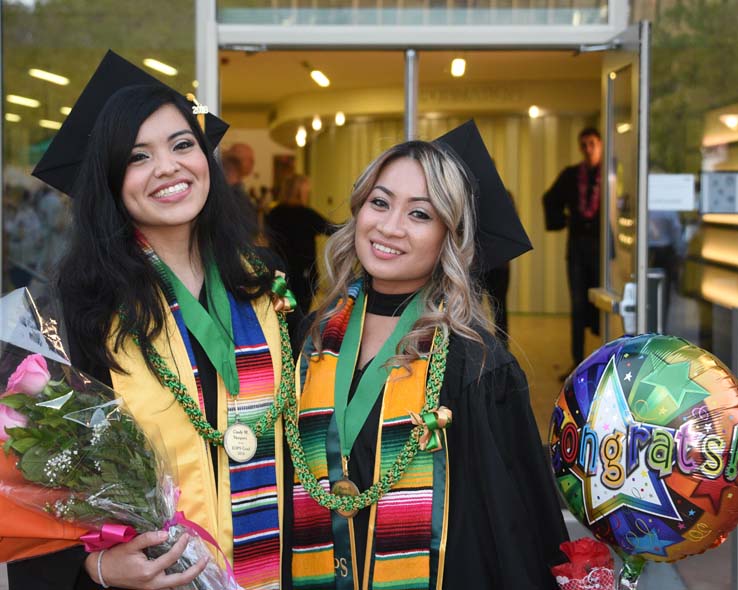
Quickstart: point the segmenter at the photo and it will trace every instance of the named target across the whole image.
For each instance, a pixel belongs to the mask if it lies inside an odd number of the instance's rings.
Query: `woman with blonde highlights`
[[[507,197],[473,121],[433,142],[408,141],[381,154],[357,180],[351,199],[351,218],[330,240],[325,254],[330,292],[318,308],[298,366],[299,401],[286,410],[285,429],[296,473],[292,496],[291,583],[293,588],[348,590],[390,588],[456,589],[465,588],[557,588],[548,567],[559,559],[558,546],[567,534],[529,405],[526,378],[515,360],[493,336],[493,327],[482,312],[479,292],[471,273],[523,253],[531,247],[514,210],[505,207]]]
[[[406,360],[419,355],[418,342],[424,337],[429,340],[438,325],[446,336],[452,331],[482,343],[482,339],[474,327],[493,329],[483,312],[477,287],[468,274],[474,258],[474,208],[468,206],[466,195],[470,193],[471,185],[465,170],[457,164],[455,156],[428,143],[410,142],[389,149],[372,162],[356,182],[350,201],[351,218],[325,246],[325,264],[328,275],[327,284],[333,286],[318,309],[311,334],[318,347],[320,346],[320,317],[337,313],[333,302],[338,296],[346,300],[348,286],[360,276],[363,271],[355,244],[357,217],[374,190],[379,176],[388,163],[404,157],[418,162],[425,178],[431,203],[447,232],[442,242],[438,261],[423,292],[424,312],[415,325],[413,331],[404,336],[401,346],[405,351]],[[441,300],[446,308],[441,310]]]

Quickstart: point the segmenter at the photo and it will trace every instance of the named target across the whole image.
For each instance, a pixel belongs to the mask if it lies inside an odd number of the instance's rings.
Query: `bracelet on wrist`
[[[108,550],[104,549],[99,552],[97,560],[97,574],[99,583],[101,587],[106,589],[110,587],[105,581],[102,574],[102,560],[104,553]]]

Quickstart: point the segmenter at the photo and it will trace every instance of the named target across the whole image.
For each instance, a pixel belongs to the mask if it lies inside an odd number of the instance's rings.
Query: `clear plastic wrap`
[[[0,299],[0,441],[4,445],[0,467],[0,494],[5,505],[12,502],[19,510],[5,510],[0,528],[0,538],[19,536],[12,531],[23,530],[25,539],[38,538],[40,547],[51,528],[22,519],[29,510],[40,512],[69,527],[64,528],[66,539],[85,543],[89,549],[102,548],[144,532],[166,530],[170,536],[164,543],[147,549],[148,557],[155,558],[167,552],[185,532],[191,537],[183,555],[166,573],[182,572],[210,553],[203,540],[209,534],[177,512],[179,490],[155,447],[111,389],[71,366],[57,335],[54,322],[41,319],[26,289],[20,289]],[[189,585],[177,587],[182,590],[235,590],[239,588],[230,572],[223,570],[212,559],[205,570]],[[9,555],[6,548],[3,558],[12,560],[12,547]],[[113,528],[119,536],[110,535]]]

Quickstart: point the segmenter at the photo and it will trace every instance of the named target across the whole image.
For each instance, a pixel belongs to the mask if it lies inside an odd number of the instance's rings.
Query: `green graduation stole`
[[[253,307],[249,302],[237,300],[228,294],[215,264],[207,260],[205,267],[208,310],[204,309],[197,300],[158,256],[141,232],[136,237],[140,247],[164,281],[166,298],[181,334],[195,377],[200,408],[204,410],[204,400],[195,356],[187,330],[195,336],[223,381],[228,392],[227,411],[229,426],[239,419],[253,427],[273,403],[275,386],[271,353]],[[278,501],[278,473],[283,468],[278,462],[274,430],[270,429],[260,437],[256,455],[247,463],[237,463],[229,459],[227,464],[219,466],[219,470],[227,469],[231,489],[220,492],[229,494],[231,502],[233,541],[233,568],[236,580],[244,590],[278,590],[281,578],[281,530]]]
[[[419,451],[397,484],[371,508],[364,576],[360,581],[354,571],[355,556],[353,521],[317,504],[306,492],[296,477],[293,494],[294,514],[293,587],[297,589],[324,590],[441,589],[448,516],[447,448],[438,452]],[[422,412],[429,361],[424,357],[411,363],[411,375],[401,366],[386,370],[383,359],[393,355],[398,341],[410,328],[417,317],[417,301],[411,302],[396,330],[376,357],[377,363],[368,366],[353,399],[347,404],[348,389],[354,372],[364,315],[363,296],[360,282],[349,287],[349,303],[321,326],[323,346],[322,357],[309,340],[304,347],[300,365],[302,389],[300,397],[299,428],[309,468],[326,490],[344,476],[341,457],[350,453],[350,449],[376,399],[373,388],[379,393],[384,385],[377,445],[377,459],[374,469],[374,481],[378,480],[396,459],[414,426],[408,412]],[[355,403],[362,394],[369,398]]]

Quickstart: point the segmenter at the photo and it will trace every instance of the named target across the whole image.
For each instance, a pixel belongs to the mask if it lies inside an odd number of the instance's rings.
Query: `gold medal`
[[[223,436],[223,443],[224,449],[229,458],[235,462],[240,463],[245,463],[252,459],[255,455],[257,448],[257,439],[253,429],[249,426],[240,422],[236,422],[227,428]]]
[[[334,495],[341,496],[348,496],[355,497],[360,494],[359,490],[355,483],[352,481],[345,476],[333,484],[331,491]],[[358,509],[348,510],[336,509],[336,512],[340,515],[346,518],[352,518],[358,513]]]

